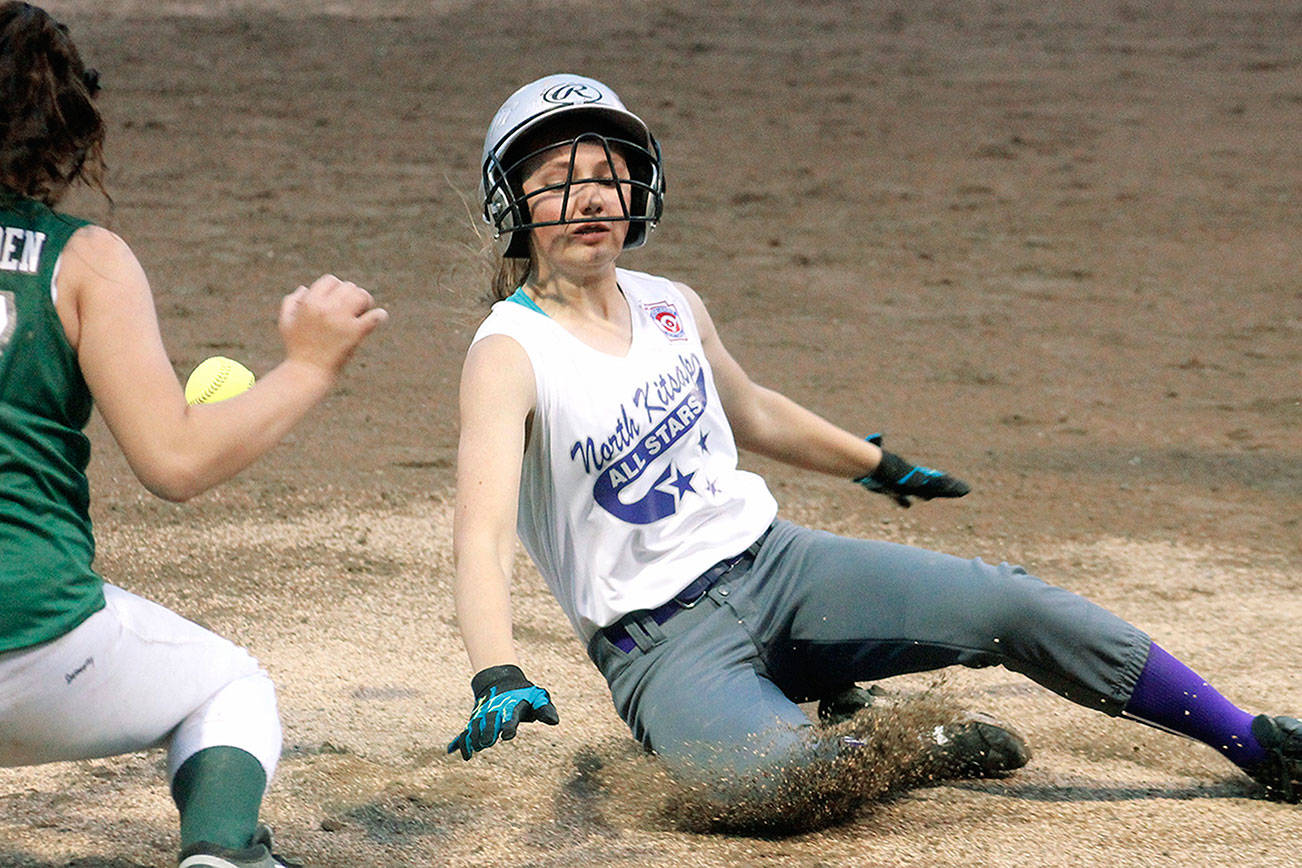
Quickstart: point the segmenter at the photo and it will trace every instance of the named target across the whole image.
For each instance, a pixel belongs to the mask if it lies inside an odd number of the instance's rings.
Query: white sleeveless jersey
[[[631,311],[632,341],[626,357],[613,356],[588,346],[541,312],[511,300],[496,303],[474,337],[474,342],[499,333],[520,343],[532,363],[536,385],[536,409],[524,457],[516,528],[523,544],[583,641],[628,612],[660,606],[713,564],[746,549],[776,517],[777,504],[760,476],[737,469],[737,450],[687,300],[668,279],[617,268],[617,280]]]

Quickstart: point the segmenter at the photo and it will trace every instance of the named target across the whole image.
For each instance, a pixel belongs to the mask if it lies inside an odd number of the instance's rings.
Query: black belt
[[[636,642],[629,633],[625,625],[631,621],[653,620],[657,625],[662,625],[679,612],[693,608],[719,580],[742,564],[748,566],[753,562],[769,533],[770,528],[765,530],[763,534],[742,553],[720,561],[709,568],[667,602],[652,610],[640,610],[626,614],[617,622],[602,629],[603,635],[618,648],[629,654],[636,646]]]

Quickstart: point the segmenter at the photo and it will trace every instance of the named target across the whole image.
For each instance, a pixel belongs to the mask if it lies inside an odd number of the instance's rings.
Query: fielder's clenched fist
[[[338,373],[364,338],[388,318],[388,313],[375,305],[375,301],[368,291],[351,282],[342,280],[330,273],[317,278],[310,286],[301,286],[284,298],[280,308],[279,326],[288,359],[316,366],[332,377]]]

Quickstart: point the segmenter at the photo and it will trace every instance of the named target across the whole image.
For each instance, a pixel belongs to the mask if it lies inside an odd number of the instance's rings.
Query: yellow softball
[[[191,405],[218,402],[235,396],[251,388],[256,380],[253,373],[239,362],[222,356],[215,356],[204,360],[196,367],[187,380],[185,388],[185,400]]]

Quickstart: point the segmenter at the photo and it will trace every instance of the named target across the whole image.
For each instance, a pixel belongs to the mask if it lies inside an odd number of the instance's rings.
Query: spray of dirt
[[[953,777],[952,770],[934,761],[935,743],[929,735],[938,727],[962,718],[963,713],[953,701],[933,692],[863,710],[843,724],[810,727],[810,762],[759,778],[732,780],[669,771],[659,759],[626,740],[582,748],[574,757],[576,776],[562,789],[568,799],[564,815],[606,825],[617,817],[632,827],[672,829],[685,832],[780,837],[809,832],[847,821],[893,793]],[[604,801],[619,805],[618,810],[601,810]]]

